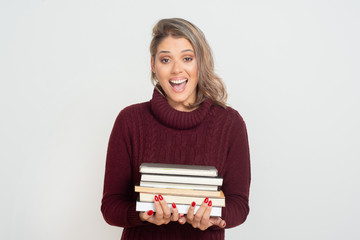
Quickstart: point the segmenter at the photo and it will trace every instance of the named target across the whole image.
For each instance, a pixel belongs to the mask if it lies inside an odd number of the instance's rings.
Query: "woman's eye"
[[[160,61],[163,63],[168,63],[169,61],[169,59],[165,58]]]
[[[193,58],[189,57],[187,57],[183,59],[185,60],[183,61],[189,62],[187,61],[192,61]]]

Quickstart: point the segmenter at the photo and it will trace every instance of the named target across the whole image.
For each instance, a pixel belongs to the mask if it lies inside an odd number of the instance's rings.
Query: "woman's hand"
[[[154,224],[158,225],[167,224],[171,221],[178,221],[179,219],[179,215],[178,210],[176,207],[175,203],[172,204],[172,214],[166,202],[161,195],[159,195],[154,197],[155,213],[151,210],[147,212],[141,212],[139,213],[139,217],[141,221],[147,221]]]
[[[205,198],[205,199],[198,210],[197,211],[195,215],[194,212],[196,203],[194,201],[191,206],[190,206],[187,214],[186,217],[182,217],[179,219],[179,223],[183,224],[187,222],[193,226],[194,228],[198,228],[203,231],[212,226],[217,226],[221,228],[223,228],[226,226],[226,222],[219,217],[210,217],[210,215],[212,207],[212,202],[211,200],[210,202],[208,198]]]

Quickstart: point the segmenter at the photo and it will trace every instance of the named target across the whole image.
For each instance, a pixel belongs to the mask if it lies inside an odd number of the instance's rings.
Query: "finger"
[[[163,218],[163,211],[161,205],[159,201],[159,198],[156,194],[154,198],[155,212],[156,212],[155,217],[156,221],[158,221],[158,222],[162,220]]]
[[[186,216],[185,218],[184,214],[180,214],[179,217],[180,217],[178,221],[180,224],[185,224],[186,222]]]
[[[194,212],[196,204],[197,203],[193,202],[192,203],[189,208],[188,211],[187,215],[186,216],[186,221],[190,223],[192,223],[194,216]]]
[[[223,219],[220,223],[219,227],[224,228],[226,227],[226,221],[224,220]]]
[[[213,225],[223,228],[227,227],[226,226],[226,221],[222,219],[219,217],[210,217],[210,218],[209,222]]]
[[[209,222],[213,225],[219,226],[219,225],[222,220],[220,217],[210,217]]]
[[[161,208],[162,208],[163,214],[163,218],[168,219],[170,220],[171,214],[170,208],[168,206],[166,202],[162,196],[162,195],[159,194],[158,196]]]
[[[193,220],[192,225],[194,228],[198,228],[200,227],[200,223],[203,217],[203,215],[205,211],[208,206],[209,200],[208,198],[205,198],[200,207],[197,211],[195,215]]]
[[[152,218],[153,214],[153,210],[150,210],[146,212],[140,212],[139,215],[141,221],[148,221]]]
[[[178,221],[179,219],[179,215],[178,210],[175,203],[172,203],[172,210],[171,221]]]
[[[200,229],[204,230],[208,228],[208,227],[212,225],[209,221],[210,217],[210,215],[212,208],[212,202],[211,199],[208,203],[206,208],[201,219],[200,224]]]

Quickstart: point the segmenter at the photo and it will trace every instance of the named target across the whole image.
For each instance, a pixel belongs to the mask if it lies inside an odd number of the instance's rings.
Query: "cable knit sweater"
[[[135,203],[139,194],[134,192],[134,186],[139,184],[140,178],[139,167],[141,163],[146,162],[204,165],[215,166],[223,177],[223,183],[222,190],[226,197],[226,206],[222,210],[222,217],[227,223],[226,228],[232,228],[244,222],[249,212],[248,200],[250,181],[250,163],[247,133],[245,124],[238,112],[229,107],[225,108],[213,105],[210,99],[205,100],[200,107],[190,112],[181,112],[172,108],[161,94],[154,90],[153,97],[151,101],[130,106],[121,111],[116,120],[109,141],[106,164],[104,187],[101,210],[107,223],[124,228],[122,239],[170,239],[174,240],[181,239],[224,239],[224,230],[214,226],[204,231],[194,228],[188,223],[182,225],[177,222],[159,226],[146,222],[142,222],[139,218],[139,213],[135,211]]]

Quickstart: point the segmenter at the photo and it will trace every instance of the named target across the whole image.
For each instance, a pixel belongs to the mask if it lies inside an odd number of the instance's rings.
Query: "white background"
[[[100,210],[107,143],[113,123],[119,111],[127,105],[150,100],[151,96],[149,43],[151,39],[151,30],[158,19],[172,17],[182,17],[194,23],[203,30],[214,52],[216,69],[227,85],[230,105],[239,111],[247,123],[251,150],[252,178],[250,202],[251,210],[247,221],[242,225],[225,232],[228,239],[359,239],[360,191],[359,163],[360,159],[360,75],[359,71],[360,61],[360,5],[359,1],[282,1],[278,0],[220,1],[134,1],[44,0],[40,1],[0,0],[0,106],[1,176],[0,238],[8,240],[19,239],[43,240],[120,239],[121,228],[108,226],[103,219]]]

